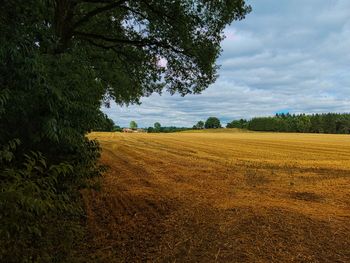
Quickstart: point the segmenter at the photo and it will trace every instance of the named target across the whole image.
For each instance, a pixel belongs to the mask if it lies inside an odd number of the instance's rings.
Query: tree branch
[[[118,46],[119,45],[110,45],[108,46],[97,43],[96,42],[92,40],[87,38],[86,41],[90,43],[91,45],[104,49],[109,50],[114,48]]]
[[[147,17],[142,13],[127,6],[123,5],[120,6],[120,7],[125,9],[133,13],[138,15],[144,19],[148,20],[148,17]]]
[[[171,50],[176,53],[184,55],[186,55],[185,52],[174,47],[165,42],[161,41],[154,40],[148,39],[137,40],[121,39],[114,38],[108,37],[102,35],[91,33],[89,33],[76,31],[72,33],[75,34],[73,35],[79,36],[87,40],[90,39],[95,39],[104,41],[108,42],[126,44],[140,47],[151,46],[156,46]]]
[[[80,36],[84,38],[91,39],[91,38],[94,39],[102,40],[108,42],[118,43],[127,44],[138,46],[144,46],[149,44],[151,43],[147,41],[149,40],[137,40],[121,39],[113,38],[102,35],[92,33],[88,33],[84,32],[74,31],[73,34],[77,36]]]
[[[115,0],[81,0],[77,2],[81,3],[110,3],[114,1]]]
[[[119,0],[119,1],[111,3],[102,7],[96,8],[88,13],[82,18],[73,25],[73,27],[74,29],[83,25],[89,21],[92,17],[96,16],[96,15],[112,9],[117,7],[124,3],[127,0]]]
[[[164,18],[164,17],[168,19],[170,20],[168,21],[176,20],[176,18],[174,17],[172,17],[166,14],[167,13],[160,12],[152,7],[153,6],[148,3],[148,0],[141,0],[141,2],[143,2],[148,8],[150,10],[154,13],[158,15],[160,18]]]

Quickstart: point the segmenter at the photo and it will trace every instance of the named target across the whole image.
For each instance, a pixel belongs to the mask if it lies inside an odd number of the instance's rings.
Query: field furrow
[[[235,133],[126,134],[116,133],[95,133],[88,135],[99,140],[103,149],[101,161],[110,167],[102,179],[102,189],[98,191],[83,191],[88,213],[89,240],[87,257],[98,258],[104,262],[350,262],[350,137],[345,135],[254,133]]]

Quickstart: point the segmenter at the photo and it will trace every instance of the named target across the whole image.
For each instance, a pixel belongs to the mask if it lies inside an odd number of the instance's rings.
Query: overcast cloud
[[[225,33],[227,37],[222,44],[223,52],[219,60],[221,67],[218,80],[200,95],[189,95],[183,98],[177,95],[171,96],[165,93],[161,96],[155,94],[147,98],[142,98],[142,105],[134,105],[127,107],[121,107],[113,105],[108,109],[103,109],[118,125],[127,126],[131,120],[135,120],[140,127],[153,126],[154,122],[158,121],[164,126],[191,126],[200,120],[204,120],[210,116],[218,116],[224,124],[234,119],[271,115],[277,112],[306,113],[337,112],[350,112],[350,0],[252,0],[247,2],[252,6],[253,10],[245,20],[237,22],[228,27]]]

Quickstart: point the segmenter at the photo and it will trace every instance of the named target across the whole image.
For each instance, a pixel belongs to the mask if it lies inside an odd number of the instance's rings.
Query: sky
[[[103,110],[117,125],[128,127],[130,120],[135,120],[139,127],[153,126],[154,122],[160,122],[164,126],[182,126],[191,127],[200,120],[204,120],[211,116],[218,117],[223,124],[236,119],[244,118],[248,119],[257,116],[269,116],[279,112],[301,113],[350,112],[350,0],[247,0],[254,10],[244,20],[235,22],[226,28],[225,32],[226,38],[222,44],[223,51],[218,61],[220,67],[218,80],[199,95],[188,95],[184,97],[163,93],[162,96],[155,94],[141,99],[142,104],[123,107],[112,104],[110,108]]]

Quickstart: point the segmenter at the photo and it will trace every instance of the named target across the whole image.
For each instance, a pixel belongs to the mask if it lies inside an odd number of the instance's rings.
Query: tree
[[[258,131],[268,131],[291,132],[300,132],[305,133],[309,132],[316,133],[341,133],[346,134],[350,132],[350,114],[344,113],[342,114],[328,113],[326,114],[317,114],[311,115],[301,114],[297,115],[293,114],[293,115],[288,114],[284,115],[279,114],[273,117],[260,117],[254,118],[246,123],[245,125],[248,129]],[[238,121],[234,121],[229,124],[230,128],[234,125],[237,125]]]
[[[226,125],[227,128],[235,128],[246,129],[248,124],[248,121],[244,119],[239,119],[241,120],[234,120]]]
[[[194,127],[197,129],[203,129],[205,124],[204,123],[203,121],[198,121],[196,125]]]
[[[216,129],[214,128],[221,128],[221,124],[219,119],[215,117],[210,117],[206,120],[205,124],[205,128],[207,129],[212,128]]]
[[[123,129],[121,127],[117,125],[115,125],[113,131],[114,132],[122,132]]]
[[[137,129],[138,126],[136,122],[135,121],[131,121],[129,125],[130,129],[134,129],[133,130]]]
[[[0,12],[1,70],[1,87],[5,87],[8,92],[6,111],[0,123],[0,129],[6,131],[0,142],[5,143],[13,138],[21,138],[21,149],[39,150],[45,153],[50,150],[50,156],[57,156],[64,148],[60,143],[65,140],[70,151],[73,136],[77,140],[82,140],[86,132],[92,129],[99,120],[101,101],[115,100],[119,104],[138,103],[141,97],[165,89],[173,93],[177,92],[183,95],[190,93],[199,93],[215,81],[217,68],[215,62],[220,53],[220,44],[223,38],[223,29],[233,21],[243,19],[251,9],[243,0],[214,2],[201,0],[150,1],[138,0],[132,1],[120,0],[74,1],[61,0],[49,1],[31,0],[27,1],[4,1]],[[160,66],[159,59],[166,60],[166,66]],[[18,123],[22,124],[22,129],[18,129]],[[48,142],[53,144],[47,147]]]
[[[155,131],[159,132],[161,129],[161,124],[159,122],[155,122],[157,123],[154,123],[154,127]]]
[[[101,131],[110,132],[115,130],[116,126],[113,120],[109,118],[106,114],[102,114],[100,121],[97,123],[93,130],[96,131]]]
[[[19,225],[30,225],[34,222],[41,222],[39,232],[44,233],[48,224],[57,224],[59,218],[66,219],[71,211],[61,210],[79,203],[75,199],[82,180],[99,174],[98,158],[99,148],[97,143],[86,138],[86,133],[95,128],[104,118],[100,110],[101,104],[113,100],[120,105],[138,103],[141,97],[167,89],[171,94],[178,93],[185,95],[191,93],[199,93],[215,81],[217,70],[216,61],[219,55],[224,28],[233,21],[243,19],[251,9],[244,1],[170,0],[147,1],[143,0],[66,0],[44,1],[38,0],[16,1],[4,0],[0,12],[0,146],[14,145],[13,141],[19,142],[11,154],[11,161],[1,163],[0,176],[11,168],[19,178],[11,181],[9,177],[0,177],[0,188],[2,196],[0,204],[13,205],[8,211],[15,213],[8,218],[18,218],[13,223]],[[52,211],[59,208],[54,221],[49,212],[39,217],[29,208],[26,214],[23,207],[12,197],[21,191],[20,186],[27,184],[30,189],[37,177],[42,177],[42,187],[51,186],[56,191],[54,197],[50,196],[50,208],[42,211]],[[41,256],[33,244],[49,244],[54,242],[44,242],[45,235],[23,234],[24,229],[3,236],[7,245],[10,240],[21,240],[21,243],[12,242],[13,246],[8,245],[9,258],[0,256],[3,261],[34,261]],[[73,169],[67,169],[65,175],[53,180],[49,172],[28,178],[20,177],[29,152],[41,152],[48,168],[64,163]],[[6,227],[6,217],[0,217],[0,227]],[[57,231],[49,236],[65,236],[63,232]],[[29,196],[25,200],[41,195],[39,187],[39,192]],[[167,61],[165,66],[160,65],[159,60]],[[15,255],[23,258],[10,258]],[[10,156],[7,151],[3,156]],[[0,229],[5,234],[7,229]],[[53,254],[46,251],[46,255]]]

